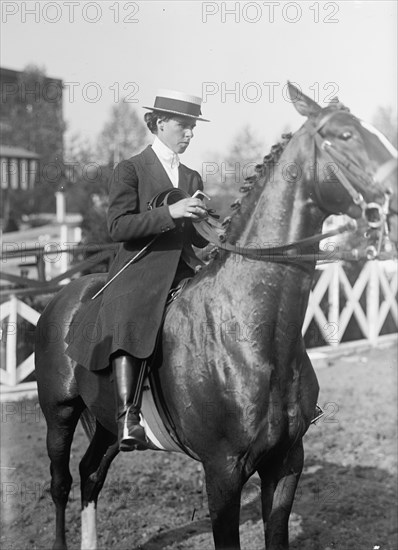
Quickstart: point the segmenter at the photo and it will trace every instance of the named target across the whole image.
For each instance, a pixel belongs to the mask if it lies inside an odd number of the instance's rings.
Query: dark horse
[[[257,471],[261,479],[261,496],[266,548],[270,550],[288,549],[288,520],[303,464],[303,438],[313,418],[318,394],[318,382],[304,346],[301,331],[314,273],[323,221],[328,214],[347,213],[352,217],[383,217],[377,226],[383,232],[389,197],[396,192],[394,154],[386,140],[361,122],[338,102],[323,109],[290,84],[290,95],[296,109],[308,119],[303,127],[265,158],[257,173],[245,185],[247,193],[227,232],[227,242],[238,244],[235,250],[251,249],[250,256],[219,250],[218,254],[189,284],[167,312],[163,330],[163,363],[158,373],[163,393],[179,440],[198,457],[203,465],[215,546],[219,549],[240,549],[239,534],[240,497],[243,485]],[[82,548],[96,548],[95,514],[97,499],[110,464],[118,453],[110,373],[91,373],[65,355],[64,337],[82,303],[94,294],[103,284],[103,275],[76,279],[59,292],[44,311],[37,326],[36,367],[40,403],[48,425],[47,443],[51,466],[51,490],[56,509],[56,549],[65,549],[65,510],[72,480],[69,469],[70,450],[75,428],[84,410],[89,409],[96,417],[95,433],[80,465],[82,500]],[[62,338],[49,338],[54,328],[62,327]],[[289,242],[297,245],[284,248]]]

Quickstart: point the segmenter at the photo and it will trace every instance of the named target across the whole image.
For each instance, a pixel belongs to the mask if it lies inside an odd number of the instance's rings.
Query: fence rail
[[[20,261],[19,268],[23,271],[25,266],[34,266],[37,270],[38,279],[34,279],[5,272],[3,269],[0,274],[0,278],[23,287],[36,287],[45,289],[49,286],[57,285],[63,281],[70,279],[71,276],[75,274],[91,268],[105,261],[109,262],[114,255],[118,247],[118,243],[82,245],[74,244],[71,246],[58,246],[57,243],[49,243],[56,246],[55,250],[45,246],[35,247],[27,247],[11,243],[5,243],[4,249],[0,255],[0,261],[3,268],[5,263],[16,259]],[[80,261],[74,261],[72,266],[55,277],[50,278],[46,272],[46,264],[53,264],[62,256],[75,258],[79,254],[89,256]],[[5,293],[12,294],[16,289],[1,290],[2,297]],[[34,258],[30,263],[26,260]]]
[[[2,337],[5,332],[6,340],[5,369],[0,368],[0,383],[10,386],[15,386],[27,378],[34,370],[34,354],[29,355],[20,365],[17,365],[17,349],[18,345],[17,338],[18,332],[17,328],[18,324],[18,316],[35,326],[41,314],[29,306],[15,296],[11,296],[8,302],[1,304],[0,321],[3,322],[8,316],[8,321],[6,330],[2,330]]]
[[[376,343],[388,316],[390,314],[396,329],[398,325],[397,284],[398,277],[396,261],[392,260],[382,262],[376,260],[366,262],[355,281],[351,284],[342,263],[338,262],[316,266],[321,274],[310,294],[308,306],[303,326],[303,334],[305,334],[312,320],[316,322],[327,344],[337,346],[341,341],[352,318],[354,318],[358,324],[363,337],[372,345]],[[326,316],[320,304],[326,295],[328,304]]]
[[[77,253],[90,256],[75,263],[68,269],[55,277],[49,278],[46,273],[46,258],[55,252],[43,246],[28,248],[24,246],[17,246],[10,242],[10,247],[6,246],[0,256],[0,260],[3,265],[9,260],[17,259],[22,262],[18,265],[22,269],[27,265],[36,267],[38,279],[35,279],[1,271],[0,278],[21,288],[8,288],[1,290],[0,295],[1,302],[0,309],[0,355],[1,359],[0,380],[1,387],[14,390],[18,387],[22,390],[32,386],[31,382],[26,383],[22,382],[34,372],[34,353],[30,354],[18,365],[18,320],[23,320],[36,327],[40,313],[24,302],[21,298],[49,295],[58,292],[71,277],[104,262],[109,264],[118,246],[117,244],[83,245],[73,244],[73,248],[57,246],[55,253],[76,257]],[[35,260],[29,263],[26,261],[33,258]]]
[[[365,263],[359,275],[352,284],[341,262],[317,265],[319,276],[311,292],[302,332],[306,334],[311,324],[316,325],[327,345],[334,347],[338,346],[345,334],[351,320],[355,318],[363,338],[374,346],[378,341],[387,317],[393,322],[395,332],[398,326],[398,314],[397,297],[398,277],[396,260],[383,261],[373,260]],[[21,362],[17,365],[18,333],[17,329],[18,319],[22,319],[36,326],[40,313],[19,299],[25,296],[49,294],[58,291],[61,287],[59,283],[87,266],[87,259],[63,274],[43,284],[29,289],[12,289],[1,293],[5,301],[1,305],[0,321],[2,326],[1,353],[5,363],[0,370],[0,383],[8,387],[14,387],[21,384],[34,370],[34,352]],[[115,246],[111,245],[98,254],[95,262],[90,258],[90,267],[101,262],[113,253]]]

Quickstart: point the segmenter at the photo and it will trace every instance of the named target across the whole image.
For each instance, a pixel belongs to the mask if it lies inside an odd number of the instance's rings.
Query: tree
[[[139,118],[136,112],[129,103],[122,102],[113,106],[109,119],[105,124],[99,136],[98,146],[95,150],[88,141],[78,134],[72,135],[67,144],[67,162],[73,169],[73,181],[69,183],[66,190],[67,194],[67,211],[81,212],[82,216],[82,244],[106,243],[111,241],[107,230],[106,217],[108,202],[108,182],[115,163],[142,150],[146,143],[147,134],[146,127]]]
[[[257,163],[261,163],[265,152],[265,146],[249,125],[245,125],[235,136],[227,152],[223,155],[219,154],[210,162],[203,164],[204,168],[203,173],[205,188],[206,192],[212,197],[211,207],[215,209],[222,217],[230,213],[230,204],[240,196],[239,189],[243,185],[245,178],[249,176],[254,172],[254,168]]]
[[[235,137],[227,156],[227,160],[229,163],[238,162],[243,166],[249,163],[256,163],[261,162],[265,152],[263,143],[254,132],[250,125],[246,124]]]
[[[108,181],[112,171],[111,167],[101,165],[98,161],[98,156],[94,151],[89,141],[78,134],[74,134],[69,138],[66,148],[66,164],[69,168],[69,181],[65,187],[67,212],[79,212],[82,216],[81,228],[82,232],[81,244],[87,245],[98,244],[105,244],[111,242],[107,227]],[[101,264],[96,264],[84,271],[84,274],[95,272],[102,272],[108,270],[108,262],[106,261]],[[75,261],[82,261],[97,253],[85,250],[75,255]]]
[[[98,161],[98,156],[95,152],[89,140],[85,138],[79,133],[75,133],[67,139],[65,150],[65,163],[68,182],[65,189],[67,212],[79,212],[84,216],[91,205],[91,195],[95,193],[102,195],[107,194],[107,187],[103,177],[103,168]]]
[[[93,162],[98,161],[98,153],[94,149],[90,141],[87,137],[82,136],[81,132],[75,132],[69,136],[66,142],[65,147],[65,153],[66,165],[70,164],[73,165],[73,163],[86,164]]]
[[[128,102],[121,101],[113,106],[111,111],[110,118],[105,124],[98,141],[98,156],[103,164],[113,165],[121,160],[126,159],[141,151],[148,142],[148,133],[145,125],[135,111]]]
[[[18,76],[17,82],[2,87],[2,105],[6,122],[2,137],[2,142],[7,145],[11,145],[24,148],[37,153],[40,157],[42,166],[53,162],[62,162],[63,154],[63,133],[65,129],[65,124],[62,117],[62,86],[61,81],[51,79],[46,76],[45,70],[34,65],[28,65]]]
[[[82,240],[84,244],[105,243],[110,241],[106,225],[106,213],[108,194],[108,181],[111,174],[111,167],[99,164],[98,159],[98,153],[96,153],[89,140],[82,137],[79,133],[75,133],[68,140],[66,144],[66,160],[65,164],[68,168],[68,182],[65,187],[67,211],[80,213],[82,217]]]

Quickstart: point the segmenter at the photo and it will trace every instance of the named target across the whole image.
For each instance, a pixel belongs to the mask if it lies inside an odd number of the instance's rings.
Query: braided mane
[[[282,141],[273,145],[269,154],[265,155],[262,163],[256,165],[254,174],[246,178],[244,183],[240,190],[244,195],[242,199],[237,199],[231,206],[233,213],[224,219],[223,224],[226,229],[225,239],[234,244],[244,228],[247,222],[248,216],[253,210],[270,176],[273,172],[273,166],[280,158],[286,146],[292,137],[291,133],[282,134]]]

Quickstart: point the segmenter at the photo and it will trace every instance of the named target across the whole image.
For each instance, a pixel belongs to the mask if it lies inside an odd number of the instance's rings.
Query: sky
[[[212,123],[198,122],[193,141],[181,161],[199,171],[203,163],[226,151],[242,127],[248,124],[263,143],[265,153],[287,127],[297,130],[303,122],[286,94],[286,81],[293,81],[308,95],[323,106],[335,95],[359,117],[371,122],[379,106],[396,108],[397,88],[397,5],[395,1],[377,1],[225,2],[180,1],[110,2],[61,1],[23,2],[3,0],[1,4],[1,66],[22,71],[29,63],[45,68],[47,75],[64,80],[64,117],[67,123],[66,139],[76,132],[94,142],[108,117],[114,101],[128,101],[142,115],[146,112],[141,106],[152,106],[158,88],[174,89],[203,97],[202,113]]]

